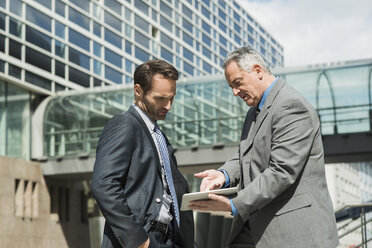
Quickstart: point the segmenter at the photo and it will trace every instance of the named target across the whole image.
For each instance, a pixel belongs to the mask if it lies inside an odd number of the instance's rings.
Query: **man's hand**
[[[141,244],[138,248],[148,248],[150,243],[150,239],[148,238],[145,242]]]
[[[195,210],[212,211],[223,211],[230,212],[232,211],[229,199],[227,197],[214,194],[208,194],[208,198],[211,200],[199,201],[190,201],[190,205],[188,207],[191,209]]]
[[[221,188],[225,183],[225,176],[223,172],[215,170],[207,170],[193,175],[197,178],[203,178],[202,182],[200,186],[200,191],[206,191]]]

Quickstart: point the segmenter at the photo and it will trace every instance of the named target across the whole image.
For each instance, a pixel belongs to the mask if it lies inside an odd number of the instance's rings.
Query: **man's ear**
[[[255,64],[254,66],[253,64],[252,71],[255,72],[259,77],[259,79],[262,79],[263,73],[262,75],[263,71],[263,70],[261,66],[257,64]]]
[[[134,87],[134,91],[135,97],[142,97],[143,93],[143,91],[140,85],[139,84],[135,84]]]

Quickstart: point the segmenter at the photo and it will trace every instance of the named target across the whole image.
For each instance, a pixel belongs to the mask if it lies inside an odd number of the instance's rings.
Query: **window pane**
[[[145,14],[148,15],[149,6],[145,3],[144,4],[143,0],[138,0],[134,1],[135,5],[135,7]]]
[[[89,18],[84,15],[78,11],[70,7],[69,8],[69,20],[75,23],[80,26],[89,31],[89,22],[90,22]]]
[[[203,5],[202,7],[202,14],[208,19],[210,19],[210,13],[208,9],[206,9]]]
[[[143,50],[137,47],[135,47],[135,57],[140,60],[144,62],[148,60],[149,60],[149,54]]]
[[[137,31],[135,31],[135,41],[147,48],[149,49],[149,42],[150,42],[149,38],[148,38],[144,35]]]
[[[90,70],[90,57],[70,47],[69,50],[69,61],[78,65],[88,70]]]
[[[162,16],[160,18],[161,27],[162,26],[171,32],[172,32],[172,23],[168,20]]]
[[[114,11],[118,14],[121,15],[121,4],[119,3],[115,0],[105,0],[104,4],[109,8]]]
[[[171,48],[173,48],[173,40],[167,35],[163,33],[161,33],[161,43],[165,44],[166,45]]]
[[[5,10],[6,4],[6,0],[0,0],[0,7],[4,8]]]
[[[94,73],[98,75],[101,75],[102,71],[102,63],[94,59],[93,62]]]
[[[182,18],[183,20],[183,27],[191,33],[193,33],[193,27],[191,23],[184,18]]]
[[[26,70],[25,76],[25,80],[30,83],[34,85],[38,86],[47,90],[51,91],[51,81],[42,77],[39,76],[31,72],[27,71]]]
[[[5,17],[6,17],[4,13],[0,12],[0,29],[5,30]]]
[[[127,73],[132,73],[132,65],[133,63],[129,60],[126,59],[125,62],[125,69]]]
[[[210,34],[210,25],[203,21],[202,22],[202,26],[203,30]]]
[[[163,13],[163,14],[167,15],[171,20],[172,18],[172,9],[166,4],[162,1],[160,1],[160,9]]]
[[[135,26],[140,28],[146,32],[149,32],[149,23],[140,17],[141,16],[135,15]]]
[[[27,4],[26,13],[26,19],[31,22],[46,30],[50,32],[51,30],[51,18],[48,16],[40,12],[36,9],[28,5]]]
[[[193,38],[190,36],[185,32],[183,32],[183,40],[188,44],[191,46],[193,46]]]
[[[21,79],[21,75],[22,69],[18,67],[11,64],[8,64],[8,74],[11,76],[15,77],[19,79]]]
[[[203,61],[203,68],[206,72],[207,70],[207,73],[211,74],[212,73],[212,69],[211,64],[210,66],[207,62]]]
[[[51,71],[51,59],[50,57],[39,52],[31,48],[27,47],[26,48],[26,62],[38,67],[49,72]]]
[[[65,64],[57,60],[55,62],[55,73],[56,75],[61,77],[64,78],[65,78]]]
[[[116,46],[121,49],[122,47],[122,41],[121,37],[117,35],[111,31],[105,28],[105,40]]]
[[[132,54],[132,46],[131,42],[127,41],[125,41],[125,52],[129,54]]]
[[[65,49],[66,45],[56,40],[55,41],[55,53],[56,55],[61,57],[64,58],[65,58]]]
[[[117,18],[106,11],[105,10],[104,21],[105,23],[116,29],[120,32],[121,32],[121,21]]]
[[[105,60],[120,68],[122,68],[122,57],[117,54],[109,49],[107,48],[105,48]]]
[[[173,63],[173,54],[169,51],[166,49],[162,48],[161,51],[161,57],[168,61],[168,62]]]
[[[10,6],[10,11],[15,14],[19,16],[22,16],[22,1],[20,0],[9,0],[8,2]]]
[[[101,25],[95,22],[93,24],[93,30],[94,34],[98,36],[99,37],[101,37]]]
[[[192,12],[188,7],[183,4],[182,6],[182,10],[185,15],[189,18],[190,18],[191,21],[192,19]]]
[[[44,34],[39,31],[27,26],[26,29],[26,40],[31,43],[40,47],[48,51],[51,51],[51,38],[48,36]]]
[[[77,6],[86,11],[89,13],[89,0],[68,0],[73,3]]]
[[[116,70],[106,65],[105,68],[105,78],[110,80],[118,84],[122,84],[122,74]]]
[[[86,37],[74,30],[70,28],[69,29],[69,42],[70,42],[88,51],[91,50],[88,48],[90,48],[89,44],[90,40]]]
[[[194,74],[194,69],[191,65],[186,62],[184,62],[184,70],[188,73],[193,76]]]
[[[65,15],[65,4],[59,0],[55,0],[55,12],[60,15],[64,17]]]
[[[101,45],[94,41],[93,44],[94,55],[95,55],[99,57],[101,57],[101,47],[102,47]]]
[[[50,9],[51,9],[51,0],[38,0],[37,2]]]
[[[5,52],[5,36],[4,36],[0,34],[0,50],[1,52]]]
[[[61,38],[64,39],[65,37],[65,25],[55,20],[55,34]]]
[[[211,51],[205,47],[203,45],[203,55],[208,58],[211,59]]]
[[[90,79],[89,75],[76,69],[72,67],[69,67],[69,80],[78,84],[85,87],[90,87]]]
[[[10,17],[10,28],[9,32],[14,35],[21,38],[22,34],[22,23],[19,21],[15,19]]]
[[[193,53],[191,51],[184,47],[183,50],[183,55],[184,57],[192,62],[193,62]]]
[[[211,40],[207,35],[203,34],[202,35],[202,40],[204,43],[205,44],[209,46],[211,46]]]
[[[9,39],[9,55],[19,59],[21,59],[22,49],[22,44],[18,42],[11,39]]]

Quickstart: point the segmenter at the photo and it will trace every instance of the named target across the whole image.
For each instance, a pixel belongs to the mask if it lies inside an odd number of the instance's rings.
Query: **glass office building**
[[[50,95],[58,91],[119,84],[131,84],[134,70],[137,65],[149,59],[158,58],[164,59],[174,64],[183,77],[222,73],[221,64],[227,53],[240,46],[251,45],[261,53],[269,65],[273,67],[283,65],[283,47],[234,0],[223,1],[219,0],[99,0],[92,1],[88,0],[0,0],[0,75],[8,81],[39,94]]]

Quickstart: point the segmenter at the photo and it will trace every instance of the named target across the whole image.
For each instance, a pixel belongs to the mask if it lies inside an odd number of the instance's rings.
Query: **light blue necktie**
[[[156,138],[160,152],[163,163],[166,176],[167,183],[170,191],[174,206],[175,217],[178,225],[178,227],[180,223],[179,212],[178,203],[173,180],[172,173],[170,165],[169,155],[165,139],[158,125],[156,123],[154,129],[154,130]]]

